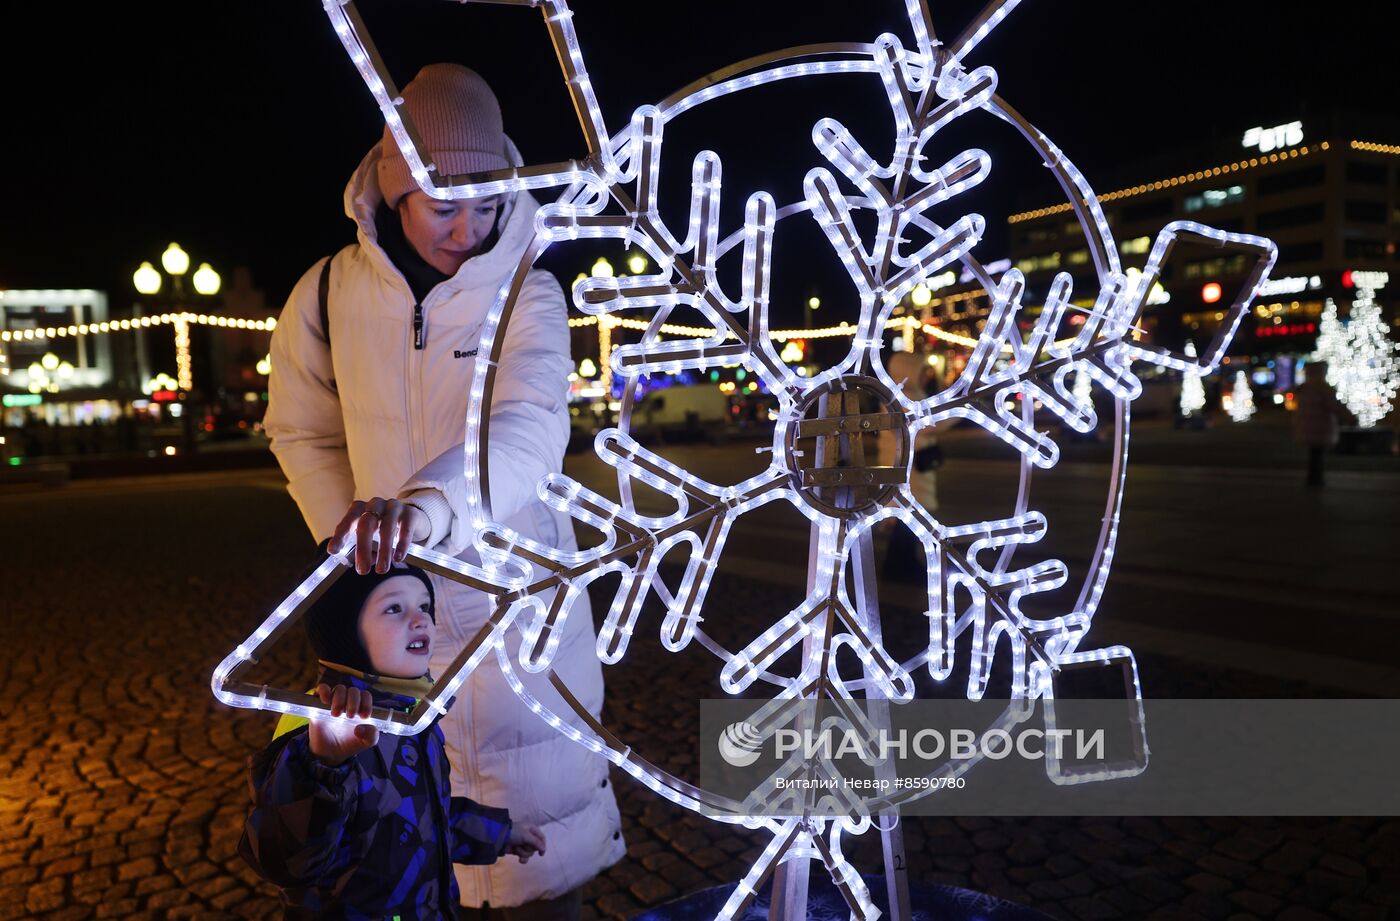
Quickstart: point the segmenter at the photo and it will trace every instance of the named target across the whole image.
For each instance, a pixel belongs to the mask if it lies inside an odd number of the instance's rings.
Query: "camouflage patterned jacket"
[[[451,864],[493,864],[506,845],[511,825],[507,810],[483,806],[463,797],[452,797],[442,734],[436,723],[415,737],[381,734],[378,744],[335,768],[324,766],[311,754],[305,725],[278,738],[249,761],[253,808],[246,822],[239,852],[259,875],[281,888],[287,918],[386,919],[455,919],[459,895]],[[414,700],[374,689],[376,705],[410,709]],[[366,687],[360,679],[335,676],[332,681]]]

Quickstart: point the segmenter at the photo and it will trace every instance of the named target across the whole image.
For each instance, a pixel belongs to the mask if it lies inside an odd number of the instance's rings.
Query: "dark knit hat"
[[[375,572],[360,575],[348,567],[323,593],[306,613],[305,620],[311,644],[318,659],[350,667],[366,673],[373,673],[374,669],[360,636],[358,617],[369,595],[380,584],[395,577],[412,576],[420,580],[427,588],[429,599],[429,615],[435,621],[435,595],[430,578],[423,570],[404,564],[396,564],[383,574]]]
[[[463,65],[440,63],[425,66],[401,91],[402,109],[416,130],[429,158],[442,176],[491,171],[508,167],[501,109],[496,96],[481,76]],[[420,188],[387,125],[381,143],[381,156],[378,166],[379,185],[388,206],[395,210],[404,196]]]

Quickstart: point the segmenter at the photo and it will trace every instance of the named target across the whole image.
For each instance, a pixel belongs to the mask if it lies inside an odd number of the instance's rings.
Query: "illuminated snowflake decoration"
[[[922,0],[905,0],[913,45],[887,33],[865,42],[786,48],[703,77],[657,104],[637,108],[626,128],[610,132],[597,104],[566,0],[515,0],[542,12],[589,147],[583,159],[467,176],[439,176],[420,147],[352,3],[325,0],[326,11],[425,193],[458,199],[535,188],[562,188],[558,199],[538,212],[535,237],[484,325],[469,406],[464,469],[483,565],[476,569],[425,551],[414,558],[497,597],[496,614],[413,715],[374,717],[387,732],[416,732],[434,718],[471,668],[492,654],[518,695],[549,723],[679,805],[773,833],[773,839],[722,910],[724,919],[740,913],[781,858],[820,859],[860,918],[878,914],[862,881],[842,855],[841,836],[873,827],[869,814],[757,818],[742,804],[707,793],[645,761],[578,706],[556,675],[551,678],[575,712],[554,714],[525,690],[516,669],[548,673],[574,599],[604,574],[621,576],[598,633],[597,654],[609,664],[625,656],[643,606],[654,595],[666,606],[659,639],[672,652],[698,642],[719,656],[721,687],[737,695],[761,681],[775,685],[774,702],[855,697],[834,661],[843,646],[860,658],[866,687],[893,701],[912,698],[917,668],[945,682],[961,649],[970,658],[965,696],[983,697],[996,659],[1005,660],[1017,701],[1052,700],[1057,675],[1079,666],[1121,665],[1139,701],[1134,658],[1126,647],[1082,648],[1114,557],[1125,470],[1129,405],[1143,390],[1133,366],[1137,360],[1197,376],[1214,371],[1277,255],[1271,241],[1188,222],[1171,222],[1159,233],[1142,272],[1123,270],[1109,226],[1089,184],[1062,152],[996,94],[997,74],[965,61],[1019,1],[992,2],[955,42],[938,42]],[[621,424],[596,436],[596,454],[616,470],[621,501],[607,498],[560,474],[538,484],[542,501],[603,533],[601,545],[570,553],[534,542],[492,520],[485,464],[491,389],[506,330],[529,267],[549,245],[583,238],[610,239],[646,252],[658,271],[631,277],[586,277],[572,292],[581,311],[642,327],[641,341],[617,348],[612,369],[626,384]],[[747,195],[742,227],[721,227],[722,163],[712,151],[693,158],[687,223],[674,227],[659,213],[658,186],[666,126],[693,108],[755,87],[819,74],[856,76],[882,91],[896,126],[893,150],[873,151],[835,119],[823,118],[811,130],[815,149],[799,201],[781,203],[762,190]],[[929,141],[970,113],[981,111],[1012,125],[1053,173],[1084,233],[1097,276],[1092,309],[1073,308],[1071,276],[1056,275],[1026,338],[1022,337],[1024,277],[1013,268],[993,278],[973,253],[986,224],[978,213],[939,223],[930,214],[989,178],[990,157],[971,147],[938,164],[923,155]],[[630,434],[630,408],[643,375],[742,366],[778,398],[769,468],[736,486],[707,483],[640,444]],[[1060,448],[1033,418],[1038,405],[1081,434],[1099,425],[1086,381],[1112,396],[1115,447],[1101,533],[1075,602],[1055,617],[1033,617],[1023,601],[1068,584],[1069,570],[1060,560],[1014,561],[1046,534],[1047,519],[1029,506],[1029,476],[1058,462]],[[773,501],[789,503],[813,523],[813,569],[806,599],[737,651],[723,649],[701,627],[706,598],[733,523],[749,511]],[[845,357],[813,378],[798,376],[776,350],[768,325],[772,246],[780,220],[815,220],[859,293],[860,313]],[[957,382],[926,399],[911,401],[880,360],[893,309],[909,291],[956,263],[983,285],[992,303],[984,327]],[[910,487],[911,447],[919,430],[948,419],[965,419],[1016,450],[1022,459],[1015,514],[964,526],[947,525],[917,503]],[[1247,280],[1200,357],[1179,355],[1133,338],[1139,316],[1178,240],[1255,254]],[[861,601],[868,587],[847,585],[847,562],[868,551],[871,527],[891,517],[918,536],[927,551],[927,647],[911,661],[894,660]],[[239,671],[337,569],[331,559],[215,673],[215,693],[230,703],[303,713],[320,709],[290,694],[239,685]],[[897,459],[886,467],[863,462],[860,435],[893,432]],[[630,497],[638,481],[671,497],[676,511],[660,517],[640,513]],[[677,307],[698,312],[708,326],[685,338],[663,339],[662,328]],[[691,554],[674,591],[658,577],[659,561],[684,544]],[[737,247],[743,262],[737,292],[719,283],[716,263]],[[1053,778],[1064,783],[1134,773],[1144,766],[1078,777],[1051,764]],[[798,674],[774,675],[774,664],[795,648],[802,651]],[[517,656],[508,655],[499,637],[513,622],[524,636]],[[527,562],[553,575],[526,585]],[[861,213],[874,218],[874,234],[857,229]]]

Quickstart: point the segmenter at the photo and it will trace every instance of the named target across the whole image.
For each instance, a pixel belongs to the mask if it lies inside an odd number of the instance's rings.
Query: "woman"
[[[357,533],[356,570],[385,572],[410,540],[475,562],[465,510],[462,440],[480,330],[501,284],[515,270],[532,234],[537,202],[526,192],[477,200],[439,201],[420,191],[388,130],[355,172],[345,192],[346,213],[358,226],[358,242],[311,269],[295,287],[273,337],[266,427],[292,493],[317,541]],[[604,760],[567,739],[533,715],[512,692],[495,660],[487,658],[441,723],[452,768],[453,794],[506,807],[519,822],[539,826],[551,844],[547,855],[529,863],[455,867],[464,907],[522,908],[530,918],[577,918],[582,884],[623,856],[620,823]],[[531,270],[507,328],[490,407],[490,479],[493,516],[525,536],[566,550],[576,547],[570,520],[539,502],[534,488],[542,475],[560,470],[569,430],[566,396],[570,361],[564,296],[553,275]],[[403,105],[438,169],[453,175],[519,166],[521,156],[503,132],[499,104],[484,80],[464,66],[438,64],[426,67],[402,91]],[[601,711],[603,687],[586,596],[570,615],[553,670],[595,715]],[[436,579],[441,634],[431,665],[439,675],[490,615],[485,597],[455,582]],[[516,672],[533,695],[562,715],[569,712],[546,676]],[[521,635],[511,629],[505,643],[513,660]],[[379,554],[372,559],[369,534],[380,533]]]

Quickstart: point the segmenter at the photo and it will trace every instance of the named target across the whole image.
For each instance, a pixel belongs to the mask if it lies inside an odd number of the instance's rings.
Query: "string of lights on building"
[[[885,330],[918,331],[954,345],[973,348],[977,343],[977,338],[960,335],[922,321],[916,316],[891,317],[884,325]],[[856,332],[856,327],[844,321],[835,326],[812,329],[789,329],[769,331],[769,338],[778,342],[850,336]],[[600,341],[604,330],[619,327],[636,330],[646,330],[650,324],[645,321],[607,317],[582,316],[568,319],[569,328],[600,327]],[[714,337],[717,330],[709,327],[692,327],[664,323],[658,331],[664,334],[691,337]],[[1010,345],[1003,347],[1003,351],[1010,351]],[[725,338],[733,338],[731,333]]]
[[[276,328],[276,318],[261,320],[195,313],[185,311],[142,317],[58,326],[38,327],[20,330],[0,330],[0,343],[27,341],[43,341],[77,337],[95,336],[167,326],[172,326],[176,353],[177,378],[175,382],[182,391],[193,390],[193,364],[190,333],[192,324],[221,328],[270,332]],[[35,392],[51,388],[41,383],[31,382],[30,391]],[[11,370],[7,362],[0,362],[0,372],[7,376]]]
[[[1105,203],[1171,187],[1188,184],[1308,155],[1329,149],[1329,143],[1325,141],[1320,144],[1282,151],[1218,166],[1121,189],[1099,195],[1098,200]],[[1011,215],[1007,221],[1013,224],[1073,210],[1070,203],[1058,204]],[[1400,148],[1372,145],[1360,146],[1362,142],[1352,141],[1351,145],[1354,149],[1369,150],[1388,153],[1400,153]]]
[[[75,324],[59,327],[39,327],[21,330],[0,330],[0,342],[62,338],[72,336],[97,335],[167,325],[176,325],[182,323],[272,332],[276,325],[276,318],[258,320],[181,312],[87,324]]]

